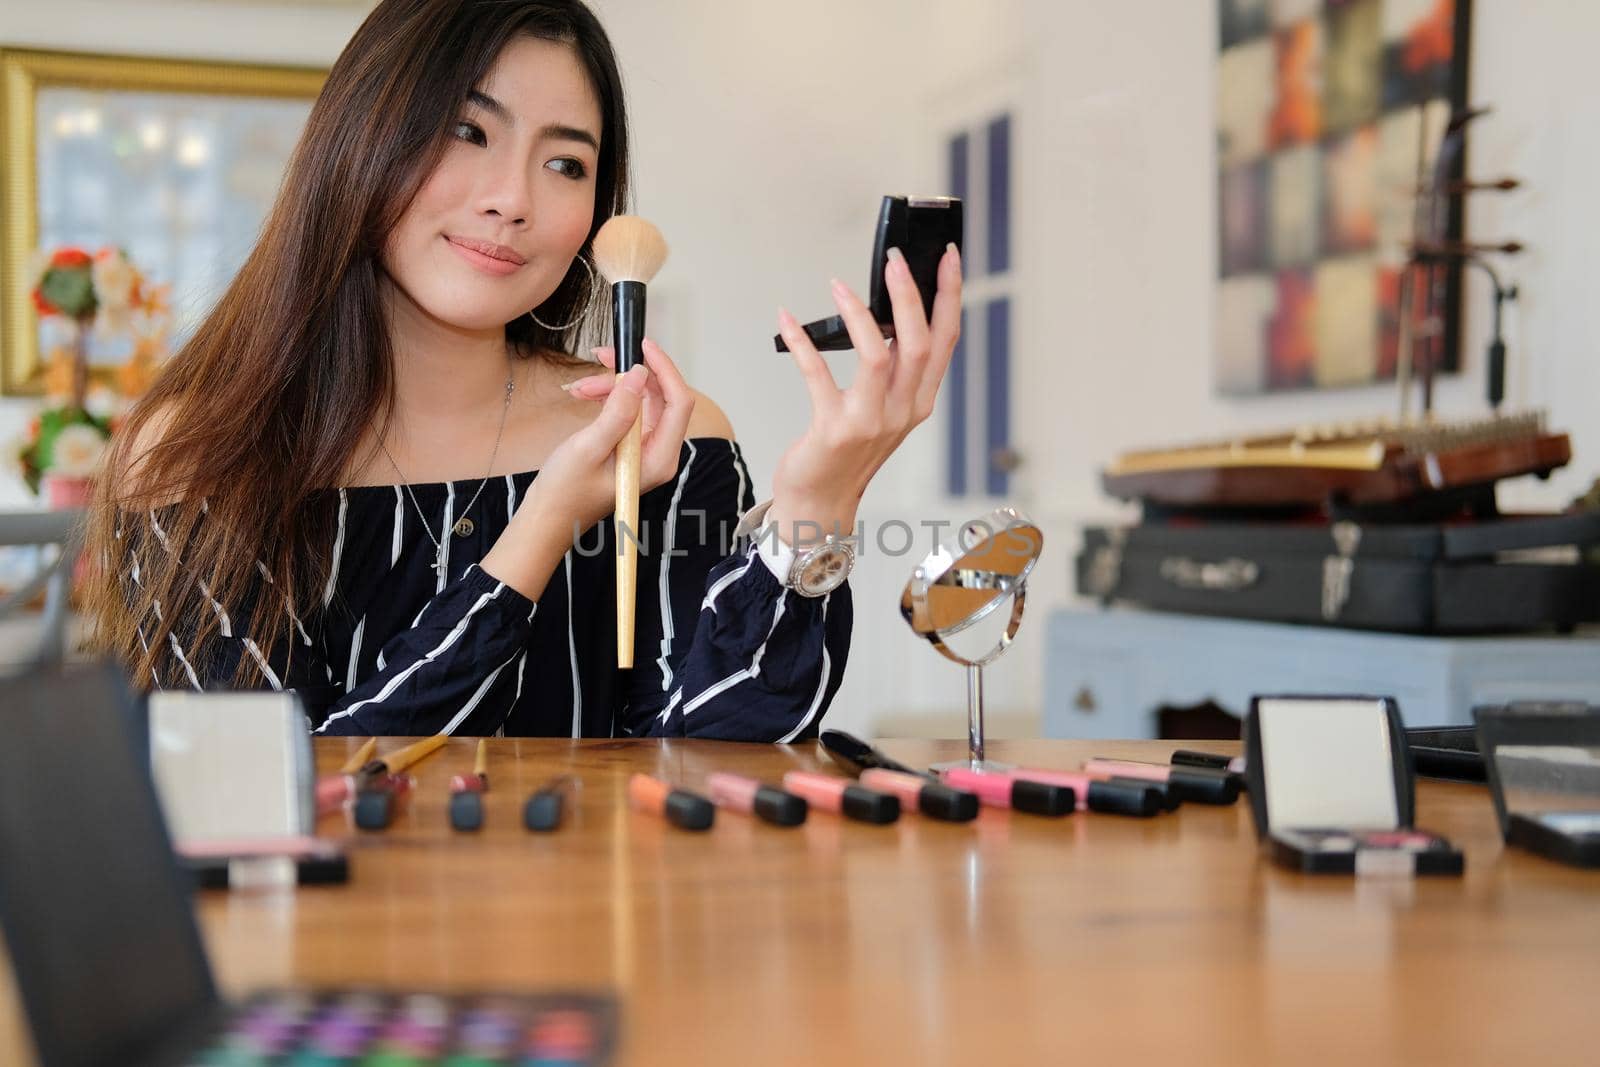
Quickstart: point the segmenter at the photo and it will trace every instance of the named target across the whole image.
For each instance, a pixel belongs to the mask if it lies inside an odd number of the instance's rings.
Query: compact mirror
[[[969,760],[950,765],[982,770],[1004,769],[1003,765],[984,760],[983,668],[1002,654],[1016,635],[1024,612],[1026,579],[1041,555],[1043,536],[1037,524],[1015,508],[1005,506],[961,526],[950,541],[939,546],[916,567],[902,594],[900,612],[914,632],[928,640],[945,657],[967,667],[969,726]],[[952,647],[948,640],[1001,610],[1010,612],[1002,633],[989,648],[971,656]]]

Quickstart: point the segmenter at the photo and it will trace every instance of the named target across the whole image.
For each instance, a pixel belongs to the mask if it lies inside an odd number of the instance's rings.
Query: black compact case
[[[1414,829],[1415,795],[1413,770],[1397,703],[1390,697],[1289,695],[1254,697],[1244,726],[1246,787],[1257,832],[1275,863],[1308,873],[1411,875],[1460,875],[1464,868],[1463,856],[1447,839]]]
[[[937,267],[950,243],[961,249],[963,238],[963,202],[955,197],[887,195],[883,198],[876,225],[870,273],[868,305],[885,338],[895,337],[893,309],[884,274],[887,253],[892,247],[900,250],[919,289],[925,314],[931,319],[937,287]],[[803,328],[818,351],[843,350],[855,347],[842,317],[836,315],[804,324]],[[776,350],[785,353],[789,349],[780,335],[775,337]]]
[[[1578,701],[1528,701],[1473,708],[1479,747],[1482,752],[1499,824],[1506,842],[1572,866],[1600,868],[1600,706]]]

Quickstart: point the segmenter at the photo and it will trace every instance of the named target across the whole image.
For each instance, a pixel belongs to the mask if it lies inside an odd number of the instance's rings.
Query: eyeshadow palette
[[[1362,831],[1339,829],[1274,830],[1269,836],[1269,845],[1274,862],[1304,872],[1388,876],[1439,875],[1462,875],[1464,868],[1463,856],[1446,838],[1424,831],[1409,829]]]
[[[454,996],[420,993],[339,992],[335,993],[280,992],[263,994],[245,1002],[206,1047],[185,1060],[196,1067],[357,1067],[407,1067],[429,1064],[457,1067],[516,1065],[520,1067],[587,1067],[609,1063],[616,1047],[616,1001],[602,996],[485,994]]]

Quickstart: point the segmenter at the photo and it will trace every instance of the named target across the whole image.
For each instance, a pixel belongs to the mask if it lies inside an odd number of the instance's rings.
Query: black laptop
[[[437,994],[372,990],[287,991],[263,993],[237,1006],[220,1000],[191,909],[189,882],[173,855],[145,758],[136,704],[115,670],[94,668],[7,680],[0,694],[0,921],[41,1067],[356,1063],[384,1052],[405,1062],[601,1064],[611,1061],[617,1039],[615,998],[582,994]]]

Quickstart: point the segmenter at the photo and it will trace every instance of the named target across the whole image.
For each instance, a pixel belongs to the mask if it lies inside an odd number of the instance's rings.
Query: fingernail
[[[954,256],[957,264],[959,266],[961,257],[960,250],[954,242],[948,242],[946,248],[946,252]]]
[[[839,279],[832,279],[830,284],[835,295],[841,299],[848,297],[848,289]]]
[[[886,257],[889,262],[904,267],[905,261],[902,251],[897,247],[890,247],[886,253]]]
[[[640,363],[629,370],[623,377],[623,386],[636,394],[641,394],[645,391],[646,377],[646,368]]]
[[[793,316],[784,307],[780,306],[777,313],[779,322],[781,326],[788,326],[794,322]]]

